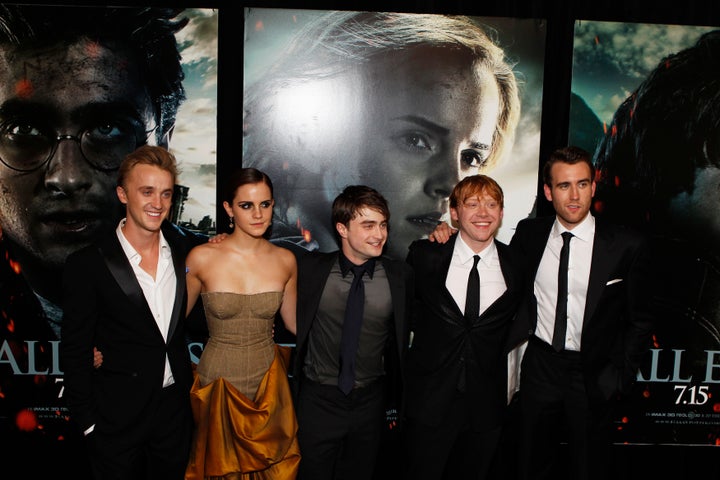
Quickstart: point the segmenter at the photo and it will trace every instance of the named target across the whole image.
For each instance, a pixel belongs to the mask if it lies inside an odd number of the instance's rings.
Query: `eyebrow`
[[[114,101],[112,102],[93,102],[81,105],[70,112],[70,118],[77,123],[87,123],[88,118],[114,116],[124,116],[144,125],[142,117],[136,106],[129,102],[125,101]],[[3,102],[0,106],[0,117],[23,116],[41,118],[47,121],[56,122],[60,120],[58,109],[43,102],[29,101],[13,98]]]
[[[435,132],[440,135],[448,135],[451,130],[425,118],[415,115],[406,115],[397,117],[392,120],[400,120],[416,124],[422,127]],[[479,150],[485,150],[489,151],[492,147],[490,145],[480,142],[471,142],[469,147]]]
[[[446,135],[450,133],[450,129],[449,129],[427,119],[416,115],[406,115],[402,116],[396,117],[392,120],[401,120],[416,124],[427,129],[435,131],[439,134]]]

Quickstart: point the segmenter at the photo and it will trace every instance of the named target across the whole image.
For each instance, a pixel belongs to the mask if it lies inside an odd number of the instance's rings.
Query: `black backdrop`
[[[539,168],[552,150],[567,143],[569,119],[574,20],[595,20],[694,25],[720,26],[720,3],[712,0],[687,0],[670,2],[651,2],[647,0],[423,0],[412,1],[392,0],[381,1],[375,0],[271,0],[248,2],[233,0],[214,0],[134,1],[112,0],[111,5],[154,6],[177,6],[219,8],[218,149],[218,177],[221,178],[241,160],[243,57],[243,9],[247,7],[385,11],[535,18],[547,19],[546,61],[543,100]],[[677,480],[699,477],[711,479],[720,478],[720,447],[633,445],[616,447],[616,479],[642,479],[660,476]],[[97,0],[54,1],[25,0],[10,3],[97,5]],[[552,213],[552,208],[539,190],[538,215]]]

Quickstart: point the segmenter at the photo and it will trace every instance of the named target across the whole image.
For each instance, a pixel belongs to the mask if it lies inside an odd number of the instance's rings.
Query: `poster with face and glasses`
[[[269,175],[274,184],[274,215],[271,239],[293,248],[326,251],[338,249],[330,216],[332,200],[349,184],[363,184],[375,188],[387,199],[390,211],[389,234],[384,253],[404,260],[410,243],[429,234],[439,222],[449,221],[448,197],[454,185],[467,175],[486,174],[497,180],[505,192],[505,211],[498,239],[509,242],[517,222],[533,213],[536,192],[546,23],[542,20],[397,13],[246,8],[245,13],[243,125],[243,167],[256,167]]]
[[[720,76],[716,73],[720,52],[720,31],[716,27],[583,21],[575,24],[569,141],[592,151],[598,172],[594,208],[596,215],[643,230],[649,237],[656,273],[652,287],[654,293],[651,305],[655,323],[651,349],[641,367],[634,390],[616,414],[615,442],[702,445],[720,445],[720,251],[720,216],[717,211],[720,156],[718,130],[720,110]]]
[[[124,156],[143,144],[167,147],[177,157],[179,172],[170,219],[190,235],[213,235],[215,228],[216,115],[217,93],[217,11],[209,9],[0,5],[0,282],[0,435],[4,445],[0,452],[0,477],[68,476],[74,478],[90,478],[83,443],[63,401],[63,374],[60,362],[62,310],[61,283],[64,262],[68,255],[116,228],[124,212],[116,192],[117,167]]]

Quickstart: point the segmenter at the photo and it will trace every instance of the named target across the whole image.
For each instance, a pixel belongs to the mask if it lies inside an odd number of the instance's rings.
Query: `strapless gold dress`
[[[289,348],[276,345],[272,337],[273,321],[282,301],[282,292],[268,292],[256,294],[241,294],[226,292],[207,292],[202,295],[210,336],[197,366],[191,397],[195,426],[193,445],[186,474],[186,480],[215,479],[276,480],[295,479],[300,458],[297,436],[297,424],[287,374],[290,352]]]

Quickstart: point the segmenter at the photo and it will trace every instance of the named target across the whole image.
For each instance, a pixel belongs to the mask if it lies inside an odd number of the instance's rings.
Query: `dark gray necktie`
[[[365,271],[365,264],[351,267],[354,277],[348,295],[342,332],[340,352],[340,368],[338,380],[338,386],[342,392],[346,395],[352,391],[355,381],[355,361],[359,343],[360,332],[364,311],[364,290],[363,275]]]
[[[567,308],[568,286],[568,269],[570,245],[570,241],[573,236],[571,232],[562,232],[563,244],[560,255],[558,274],[558,295],[556,309],[554,331],[552,343],[553,348],[559,352],[565,348],[565,341],[567,326]]]

